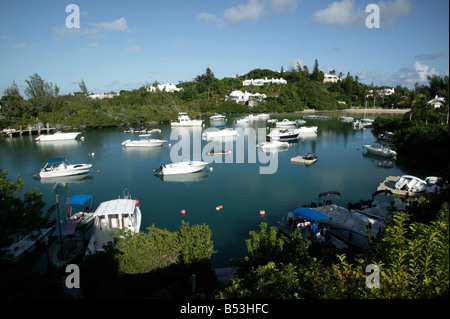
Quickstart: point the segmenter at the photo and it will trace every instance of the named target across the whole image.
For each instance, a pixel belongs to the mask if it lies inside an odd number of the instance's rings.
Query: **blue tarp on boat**
[[[75,195],[71,197],[68,198],[68,203],[67,201],[63,204],[65,205],[69,204],[70,205],[79,205],[83,206],[87,204],[89,201],[93,199],[94,198],[90,195],[78,194],[80,195]]]
[[[65,160],[65,158],[53,158],[51,159],[50,160],[49,158],[48,163],[56,163],[61,162]]]
[[[295,216],[301,217],[309,221],[314,222],[321,220],[328,219],[332,218],[331,217],[320,212],[307,207],[303,207],[297,209],[293,212]]]

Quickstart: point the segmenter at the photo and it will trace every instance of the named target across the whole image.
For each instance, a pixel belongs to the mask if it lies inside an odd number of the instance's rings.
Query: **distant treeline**
[[[266,69],[255,69],[244,75],[231,78],[217,79],[209,67],[204,74],[196,76],[194,80],[176,84],[180,88],[184,88],[180,92],[148,91],[149,83],[130,91],[121,90],[118,95],[111,98],[99,99],[89,98],[88,86],[82,79],[79,83],[80,91],[69,95],[59,95],[60,89],[57,84],[49,83],[36,73],[26,80],[25,97],[20,93],[18,84],[14,82],[4,90],[0,103],[0,128],[10,127],[12,128],[25,127],[30,124],[45,123],[75,127],[135,126],[153,122],[168,122],[177,118],[177,108],[188,112],[190,116],[195,117],[207,112],[230,113],[266,112],[274,113],[300,111],[305,109],[326,110],[334,110],[355,107],[408,108],[414,105],[418,99],[430,99],[437,95],[445,97],[448,102],[448,76],[443,77],[435,76],[429,77],[429,85],[418,85],[412,90],[396,85],[394,94],[381,96],[369,93],[387,88],[360,83],[357,76],[337,74],[340,80],[335,83],[323,83],[324,73],[320,71],[317,60],[311,73],[306,66],[299,65],[285,72],[282,67],[279,72]],[[233,90],[239,90],[266,94],[267,98],[253,107],[231,101],[228,97]],[[262,86],[243,86],[243,79],[284,78],[288,84],[266,84]]]

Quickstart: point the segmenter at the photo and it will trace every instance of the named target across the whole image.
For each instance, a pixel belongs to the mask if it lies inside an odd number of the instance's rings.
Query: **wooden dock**
[[[395,188],[396,181],[397,182],[400,178],[400,176],[388,176],[383,182],[378,185],[377,191],[391,191],[393,195],[403,197],[415,197],[420,195],[420,193],[408,192],[410,191],[404,190],[399,190]]]
[[[40,132],[49,134],[50,133],[57,129],[55,128],[50,128],[48,124],[44,127],[37,125],[34,126],[30,125],[26,128],[24,129],[20,126],[19,130],[7,128],[9,129],[4,129],[0,131],[1,135],[7,136],[9,137],[27,135],[31,135],[36,134],[40,135],[42,133]]]

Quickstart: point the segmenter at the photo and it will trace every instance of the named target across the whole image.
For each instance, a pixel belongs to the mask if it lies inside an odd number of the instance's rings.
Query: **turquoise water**
[[[350,123],[343,123],[338,120],[340,113],[329,120],[307,120],[306,126],[318,126],[318,135],[303,138],[290,144],[287,150],[270,155],[256,151],[250,137],[239,136],[236,141],[227,142],[233,153],[228,157],[208,157],[202,151],[209,142],[192,136],[200,136],[201,130],[194,135],[193,129],[188,129],[190,137],[189,149],[183,149],[182,155],[190,154],[194,158],[209,161],[222,159],[222,163],[212,162],[203,172],[179,177],[165,178],[154,176],[153,169],[171,162],[171,151],[180,149],[179,139],[171,139],[172,128],[168,124],[151,126],[161,129],[161,133],[152,134],[154,138],[161,138],[169,141],[160,147],[152,149],[127,149],[120,144],[127,139],[138,139],[138,133],[125,133],[123,128],[112,128],[83,131],[84,141],[35,143],[35,135],[0,139],[0,167],[9,171],[8,178],[14,180],[19,173],[24,181],[24,190],[38,188],[49,206],[55,203],[56,194],[63,201],[70,196],[83,193],[94,195],[94,209],[103,201],[117,198],[126,188],[134,198],[139,199],[143,216],[141,232],[151,225],[173,231],[179,229],[182,220],[195,224],[208,224],[212,231],[214,246],[218,253],[213,256],[213,262],[216,267],[228,266],[230,258],[238,258],[246,255],[245,240],[251,230],[259,230],[259,224],[264,221],[274,227],[289,211],[316,200],[319,193],[334,190],[342,193],[342,197],[329,198],[345,206],[350,202],[369,198],[386,176],[415,173],[383,159],[364,156],[362,145],[375,142],[375,137],[370,130],[353,130]],[[33,178],[33,173],[37,172],[51,157],[65,157],[72,163],[93,163],[93,170],[90,175],[75,179],[46,182]],[[227,116],[226,126],[248,128],[248,132],[258,132],[258,128],[265,130],[275,125],[264,122],[255,122],[243,127],[234,122],[243,115]],[[320,159],[310,167],[291,163],[290,158],[313,151]],[[274,174],[261,174],[259,169],[270,164],[277,166]],[[301,118],[298,114],[280,114],[271,117],[294,119]],[[216,125],[208,122],[210,117],[204,117],[205,128]],[[218,205],[223,205],[223,210],[215,210]],[[264,217],[259,216],[261,209],[265,211]],[[182,217],[181,210],[187,213]]]

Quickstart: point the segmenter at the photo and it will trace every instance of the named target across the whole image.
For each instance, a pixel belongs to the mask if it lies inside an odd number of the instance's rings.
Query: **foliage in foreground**
[[[248,243],[248,256],[244,258],[237,276],[226,289],[217,294],[216,298],[287,298],[344,299],[377,298],[381,299],[402,298],[414,299],[425,298],[444,298],[449,296],[449,214],[448,203],[443,203],[436,219],[428,225],[412,221],[411,217],[403,212],[397,213],[387,228],[384,237],[377,240],[365,257],[353,258],[341,253],[337,255],[338,259],[328,265],[325,258],[311,254],[314,243],[307,239],[302,239],[299,233],[293,239],[275,238],[276,230],[274,226],[267,232],[267,225],[262,223],[260,232],[252,232]],[[372,280],[373,268],[365,268],[370,265],[378,266],[379,288],[373,287],[374,283]]]

